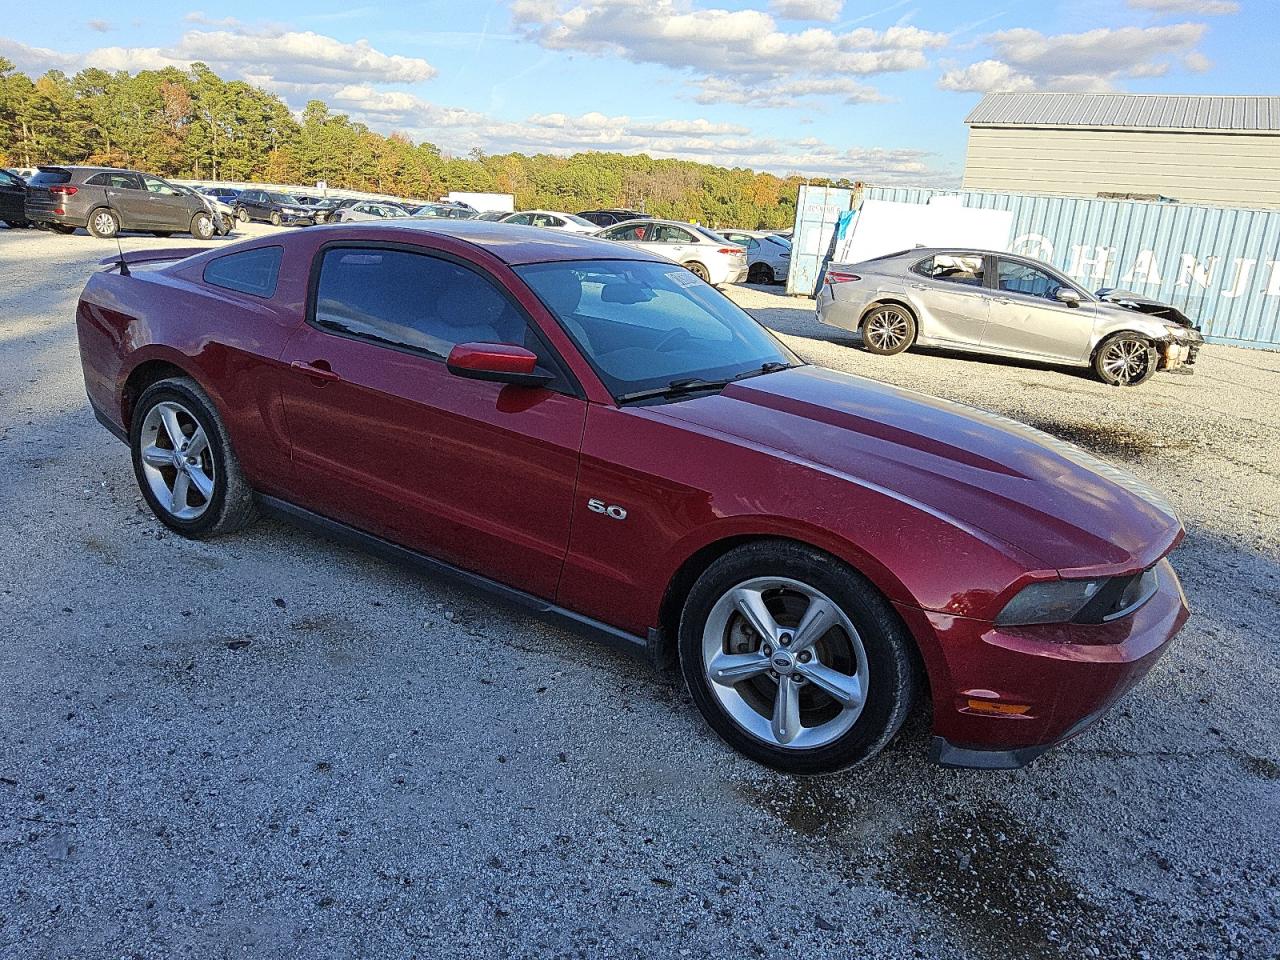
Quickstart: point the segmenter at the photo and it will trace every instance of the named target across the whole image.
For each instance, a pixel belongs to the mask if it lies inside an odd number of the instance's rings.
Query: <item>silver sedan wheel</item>
[[[895,350],[903,344],[909,335],[909,323],[907,317],[899,311],[891,309],[883,309],[867,320],[864,331],[864,336],[868,342],[878,349],[885,351]]]
[[[114,216],[110,213],[106,211],[99,211],[93,218],[94,233],[101,237],[109,237],[114,235],[118,231],[117,222]]]
[[[1114,341],[1106,347],[1102,360],[1102,365],[1108,376],[1118,383],[1125,384],[1142,379],[1146,374],[1150,358],[1146,344],[1138,340],[1120,339]]]
[[[175,518],[188,521],[197,519],[208,509],[213,495],[215,482],[215,467],[206,432],[189,410],[179,403],[166,400],[158,403],[149,410],[142,423],[139,440],[143,472],[152,493],[160,506]]]
[[[866,702],[869,677],[867,657],[857,630],[839,606],[814,587],[792,579],[767,577],[745,581],[724,593],[710,611],[703,633],[703,663],[709,689],[732,720],[746,732],[772,746],[796,750],[825,746],[851,730]]]

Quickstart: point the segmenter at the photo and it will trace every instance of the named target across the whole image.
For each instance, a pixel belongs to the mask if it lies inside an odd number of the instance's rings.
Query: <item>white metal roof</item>
[[[1120,129],[1208,130],[1262,133],[1280,133],[1280,96],[1246,96],[1083,93],[991,93],[986,95],[964,121],[971,126],[1031,126],[1050,127],[1073,126]]]

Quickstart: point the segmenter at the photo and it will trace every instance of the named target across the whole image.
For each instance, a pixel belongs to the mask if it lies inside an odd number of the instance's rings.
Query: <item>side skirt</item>
[[[258,494],[257,500],[263,514],[297,523],[336,542],[357,547],[380,557],[494,596],[526,609],[546,621],[656,662],[660,645],[653,630],[647,640],[554,604],[546,600],[402,546],[277,498]]]

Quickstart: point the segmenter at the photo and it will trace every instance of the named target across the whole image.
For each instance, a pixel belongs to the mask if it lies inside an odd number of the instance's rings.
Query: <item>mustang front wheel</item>
[[[679,644],[682,671],[691,694],[708,722],[728,743],[756,761],[793,774],[818,774],[838,770],[871,758],[886,745],[903,723],[912,702],[915,682],[910,640],[886,601],[868,581],[835,559],[796,543],[765,541],[735,549],[713,564],[692,588],[681,618]]]
[[[168,526],[186,537],[202,538],[237,530],[252,520],[256,513],[252,494],[228,440],[226,429],[211,400],[195,382],[182,377],[157,382],[143,392],[135,407],[130,434],[135,473],[143,496],[156,516]]]

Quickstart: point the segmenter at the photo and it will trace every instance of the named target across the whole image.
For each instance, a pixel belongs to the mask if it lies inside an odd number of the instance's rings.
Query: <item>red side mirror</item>
[[[552,374],[537,370],[537,356],[531,351],[523,347],[511,344],[478,342],[454,345],[447,359],[447,367],[450,372],[460,377],[529,386],[541,386],[553,379]]]

